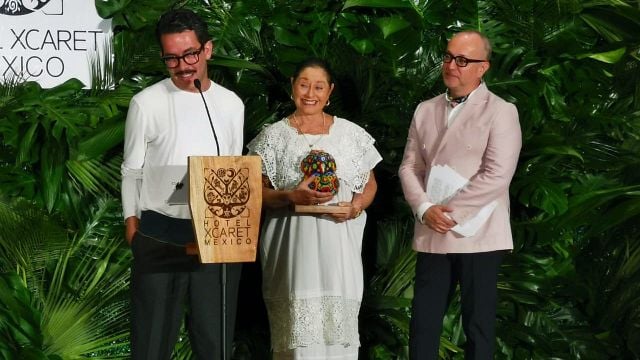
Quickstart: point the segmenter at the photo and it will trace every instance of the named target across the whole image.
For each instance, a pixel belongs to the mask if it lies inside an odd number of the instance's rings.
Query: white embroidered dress
[[[286,207],[275,209],[267,209],[260,244],[263,273],[263,293],[270,321],[273,352],[286,352],[292,349],[310,347],[316,348],[320,345],[346,347],[357,350],[359,344],[358,317],[363,291],[363,276],[361,249],[366,216],[364,212],[360,217],[339,224],[324,216],[296,214]],[[300,163],[310,150],[309,144],[313,144],[313,150],[324,150],[335,158],[340,190],[331,202],[351,201],[354,193],[361,193],[369,178],[369,172],[382,158],[374,146],[374,139],[361,127],[344,119],[336,117],[327,135],[301,135],[290,124],[286,118],[264,129],[248,146],[250,152],[261,156],[263,163],[263,172],[270,180],[276,190],[296,188],[303,178]]]

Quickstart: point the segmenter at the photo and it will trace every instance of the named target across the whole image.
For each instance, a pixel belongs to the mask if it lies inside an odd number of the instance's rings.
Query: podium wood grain
[[[187,253],[197,253],[202,263],[221,263],[252,262],[256,260],[262,201],[262,184],[261,161],[259,156],[189,156],[189,201],[197,243],[187,247]]]

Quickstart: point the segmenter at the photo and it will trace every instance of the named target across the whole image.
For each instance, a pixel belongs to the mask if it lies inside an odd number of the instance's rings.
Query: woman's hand
[[[340,223],[349,220],[359,217],[362,212],[362,208],[358,205],[351,202],[340,202],[336,205],[342,207],[347,207],[348,211],[344,213],[333,213],[327,215],[336,222]]]
[[[315,177],[316,176],[312,176],[299,183],[297,187],[289,193],[289,200],[291,204],[298,205],[318,205],[329,201],[333,198],[333,194],[329,192],[321,192],[313,190],[309,188],[309,184],[314,181]]]

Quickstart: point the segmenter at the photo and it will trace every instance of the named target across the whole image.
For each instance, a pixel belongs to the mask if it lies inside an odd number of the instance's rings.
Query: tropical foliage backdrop
[[[128,357],[128,284],[130,253],[123,239],[119,194],[119,169],[125,116],[131,95],[166,76],[152,32],[159,14],[172,7],[189,7],[208,20],[216,51],[209,68],[213,79],[238,93],[246,105],[246,140],[293,109],[288,96],[289,80],[294,64],[311,55],[328,58],[337,74],[337,87],[329,111],[358,123],[374,135],[385,161],[375,170],[382,185],[371,211],[363,254],[367,285],[361,316],[361,359],[406,359],[415,254],[410,248],[412,221],[400,191],[396,174],[413,110],[418,103],[443,91],[439,72],[441,55],[448,37],[460,29],[482,30],[493,40],[494,54],[486,81],[492,90],[518,106],[524,141],[519,167],[511,186],[515,249],[501,268],[497,359],[640,359],[640,26],[640,3],[636,0],[346,0],[208,0],[95,0],[100,16],[113,19],[115,35],[112,49],[113,63],[103,67],[96,62],[91,90],[74,79],[49,90],[31,82],[10,81],[0,85],[0,359],[111,359]],[[269,359],[268,325],[260,296],[259,265],[245,266],[234,349],[234,359]],[[452,303],[446,316],[440,356],[444,359],[462,359],[463,336],[458,303]],[[187,337],[182,337],[175,350],[175,359],[191,358]]]

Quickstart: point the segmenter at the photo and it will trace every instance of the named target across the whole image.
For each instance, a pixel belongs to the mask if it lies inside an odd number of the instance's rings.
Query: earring
[[[293,96],[291,93],[290,98],[293,102],[294,98],[293,100]]]
[[[331,99],[327,100],[327,104],[326,102],[325,107],[330,105],[331,101],[329,100]]]

